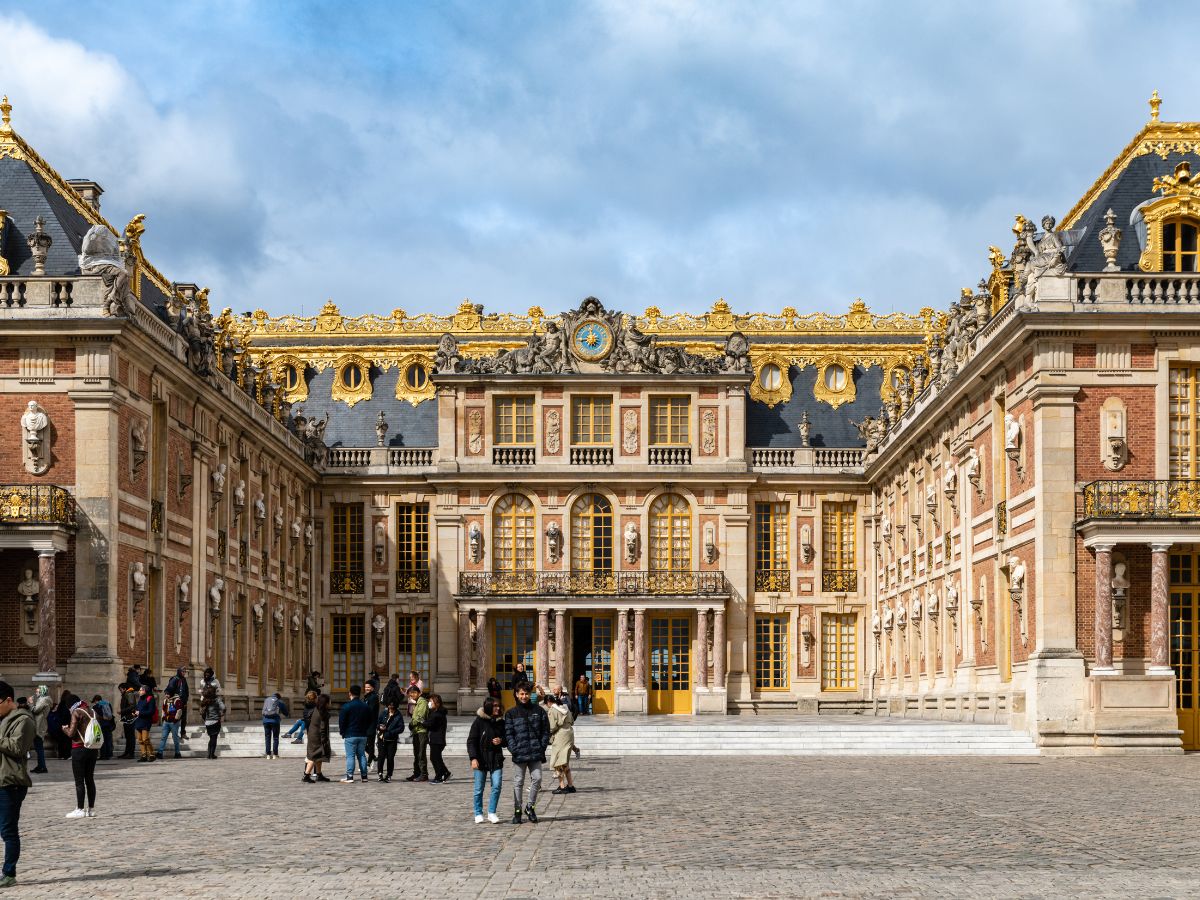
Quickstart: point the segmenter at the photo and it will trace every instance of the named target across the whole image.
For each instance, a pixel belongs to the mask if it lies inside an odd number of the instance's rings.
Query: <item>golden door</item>
[[[682,616],[650,618],[648,698],[648,713],[653,714],[690,714],[692,710],[692,699],[690,661],[691,647],[690,618]]]
[[[1183,733],[1182,741],[1184,750],[1200,750],[1200,707],[1197,690],[1200,685],[1200,664],[1197,623],[1200,618],[1200,588],[1172,588],[1170,596],[1171,664],[1176,674],[1176,695],[1179,726]]]
[[[590,656],[588,663],[591,670],[592,698],[592,714],[612,714],[615,709],[612,663],[613,657],[613,620],[609,617],[597,617],[592,619]]]
[[[536,636],[536,622],[533,616],[517,616],[497,615],[492,618],[492,643],[493,675],[501,685],[503,702],[506,710],[516,704],[512,686],[516,662],[524,662],[526,678],[532,684],[534,680]]]

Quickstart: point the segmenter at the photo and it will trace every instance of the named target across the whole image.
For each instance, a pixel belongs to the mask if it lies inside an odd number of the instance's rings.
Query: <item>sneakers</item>
[[[517,825],[522,824],[522,813],[520,807],[516,807],[510,824]]]
[[[347,784],[351,784],[355,783],[355,778],[349,775],[341,779],[339,783]]]
[[[559,787],[552,790],[551,794],[555,795],[559,795],[566,794],[569,792],[567,788],[563,787]]]
[[[176,759],[182,759],[182,755],[180,751],[176,751],[173,758]]]
[[[497,814],[493,813],[488,813],[487,820],[493,824],[497,824],[501,821]]]
[[[96,814],[94,808],[88,808],[86,812],[86,817],[96,817]]]
[[[310,775],[306,773],[302,778],[302,782],[309,784],[315,784],[316,782]]]
[[[291,741],[292,744],[300,744],[304,743],[304,739],[300,738],[296,738]]]
[[[35,774],[44,774],[48,772],[48,769],[45,767],[36,767],[28,771]]]
[[[315,776],[315,780],[318,782],[329,782],[332,780],[322,774],[318,773]]]
[[[566,793],[573,794],[577,792],[576,787],[572,785],[567,787],[566,792]]]
[[[526,816],[531,823],[536,824],[538,823],[538,818],[535,809],[532,805],[526,805],[524,811]]]
[[[429,780],[428,775],[421,775],[421,776],[414,778],[413,781],[418,783],[421,782],[428,782]]]
[[[0,878],[0,888],[11,887],[16,885],[17,881],[15,876],[6,875]]]
[[[429,780],[429,783],[433,785],[439,785],[444,782],[444,778],[441,776],[435,776],[434,778]]]
[[[361,778],[362,783],[367,783],[369,779],[367,775],[363,774]]]
[[[84,809],[76,809],[66,815],[65,818],[69,818],[73,819],[86,817],[86,813]]]
[[[484,817],[481,813],[474,816],[474,820],[475,824],[482,824],[484,821]]]
[[[418,779],[418,775],[411,775],[403,779],[407,782],[414,782]]]

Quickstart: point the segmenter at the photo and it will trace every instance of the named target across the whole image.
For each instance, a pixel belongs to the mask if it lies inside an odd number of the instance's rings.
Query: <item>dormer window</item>
[[[1163,239],[1162,272],[1193,273],[1197,271],[1198,234],[1198,220],[1180,217],[1169,219],[1163,223]]]

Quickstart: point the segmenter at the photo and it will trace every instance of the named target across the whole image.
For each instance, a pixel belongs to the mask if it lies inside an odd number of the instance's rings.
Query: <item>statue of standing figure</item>
[[[128,270],[120,254],[116,235],[104,225],[94,225],[84,236],[78,260],[81,272],[86,275],[100,275],[104,286],[103,309],[108,316],[132,316],[137,301],[130,287]]]

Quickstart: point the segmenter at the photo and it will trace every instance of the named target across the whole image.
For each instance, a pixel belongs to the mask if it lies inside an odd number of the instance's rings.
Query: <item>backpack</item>
[[[169,723],[176,723],[179,719],[179,705],[177,700],[172,699],[167,702],[165,714],[165,721]]]
[[[279,715],[280,706],[278,699],[272,695],[266,698],[264,702],[262,714],[264,718],[273,718]]]
[[[95,705],[94,709],[98,711],[98,716],[101,721],[109,722],[113,720],[113,713],[111,705],[106,701],[102,700]]]
[[[90,750],[99,749],[103,743],[103,732],[95,716],[89,716],[89,722],[84,726],[82,744],[84,748]]]

